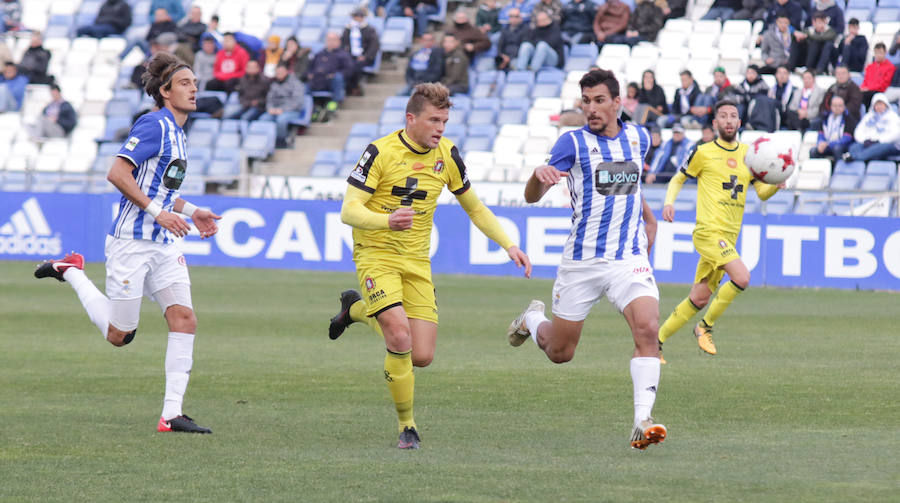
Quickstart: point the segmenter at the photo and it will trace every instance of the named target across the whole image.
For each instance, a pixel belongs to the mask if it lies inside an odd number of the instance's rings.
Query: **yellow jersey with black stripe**
[[[726,143],[719,139],[696,146],[680,170],[688,177],[697,179],[696,229],[701,230],[715,230],[735,234],[740,231],[747,192],[754,181],[750,172],[744,163],[744,157],[749,146],[740,142]]]
[[[403,130],[398,130],[369,144],[347,179],[349,184],[372,195],[365,205],[370,211],[387,214],[403,207],[411,207],[415,212],[412,228],[405,231],[353,229],[354,249],[354,259],[378,253],[388,253],[405,257],[428,258],[433,217],[439,195],[445,186],[457,196],[467,191],[470,186],[465,167],[456,146],[448,138],[442,137],[437,148],[431,149],[420,146],[413,142]]]

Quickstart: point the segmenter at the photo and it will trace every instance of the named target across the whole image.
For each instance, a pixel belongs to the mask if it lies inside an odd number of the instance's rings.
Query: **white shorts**
[[[147,240],[122,239],[107,235],[105,249],[106,257],[106,292],[111,301],[138,299],[145,295],[156,301],[154,294],[176,283],[191,284],[184,256],[176,245],[159,243]]]
[[[553,289],[552,313],[557,317],[570,321],[581,321],[586,318],[592,306],[604,296],[621,312],[634,300],[640,297],[652,297],[659,300],[659,293],[649,261],[643,256],[636,256],[628,259],[611,261],[603,259],[594,259],[583,261],[564,261],[559,267]]]

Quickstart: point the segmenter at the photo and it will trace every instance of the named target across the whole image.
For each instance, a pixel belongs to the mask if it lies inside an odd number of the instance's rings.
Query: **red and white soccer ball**
[[[793,147],[771,135],[763,135],[750,143],[744,160],[753,177],[765,183],[776,185],[786,181],[791,175],[795,168],[795,163]]]

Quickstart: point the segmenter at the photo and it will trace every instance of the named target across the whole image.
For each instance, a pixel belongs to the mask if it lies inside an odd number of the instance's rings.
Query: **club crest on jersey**
[[[133,151],[137,146],[140,140],[137,137],[133,136],[128,139],[128,140],[125,145],[125,149],[129,151]]]
[[[370,277],[366,277],[364,281],[367,291],[372,291],[375,287],[375,283],[374,279]]]
[[[720,247],[720,248],[724,249],[728,247],[727,243],[723,240],[719,240],[718,243]]]
[[[726,162],[729,167],[733,169],[737,167],[737,162],[735,159],[731,158],[728,158]]]
[[[433,172],[436,173],[440,173],[443,171],[444,165],[443,159],[439,158],[435,163],[433,167]]]

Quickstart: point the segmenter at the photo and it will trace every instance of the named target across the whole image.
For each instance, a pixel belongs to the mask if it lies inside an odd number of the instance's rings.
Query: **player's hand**
[[[216,222],[216,220],[223,218],[209,210],[200,208],[193,213],[192,219],[194,224],[200,233],[201,239],[210,237],[217,233],[218,229]]]
[[[162,227],[168,230],[178,237],[183,237],[187,235],[190,229],[189,225],[179,216],[167,211],[162,211],[155,219]]]
[[[516,246],[511,246],[507,251],[510,258],[518,267],[524,267],[524,274],[527,279],[531,277],[532,266],[526,253],[524,252]]]
[[[413,218],[415,212],[412,208],[404,207],[396,210],[389,215],[389,220],[388,220],[390,229],[397,231],[406,230],[412,228]]]
[[[776,187],[780,190],[781,189],[785,189],[786,187],[786,180],[785,182],[778,183]]]
[[[551,186],[557,184],[562,178],[566,176],[566,173],[558,170],[552,166],[544,165],[545,166],[540,166],[535,169],[534,174],[538,181],[545,185],[549,185]]]
[[[662,216],[665,221],[670,222],[674,222],[674,217],[675,211],[673,205],[665,205],[662,212]]]

